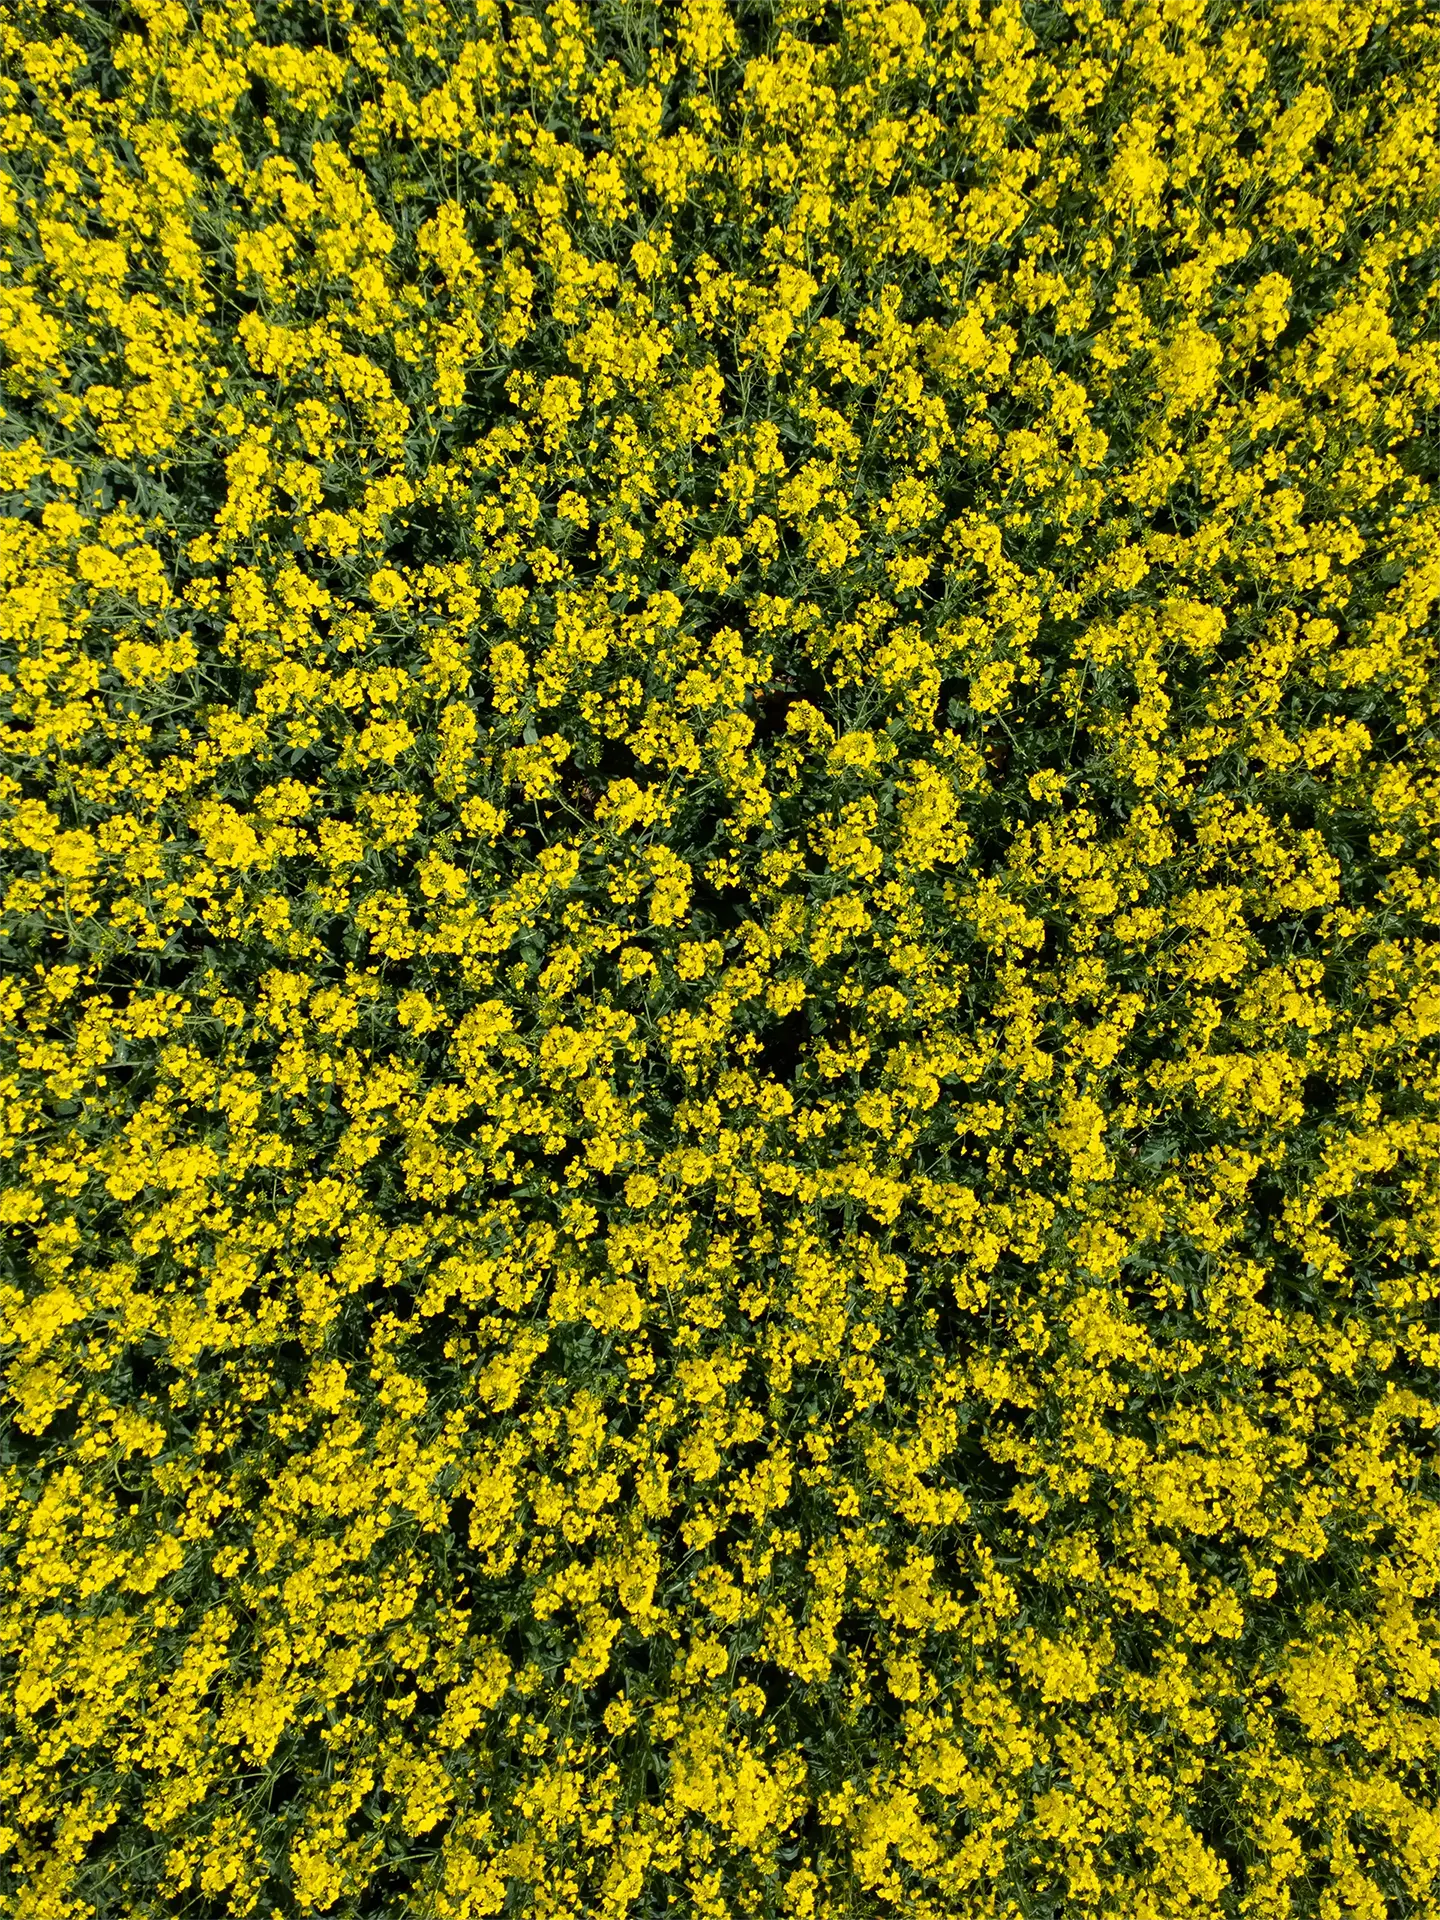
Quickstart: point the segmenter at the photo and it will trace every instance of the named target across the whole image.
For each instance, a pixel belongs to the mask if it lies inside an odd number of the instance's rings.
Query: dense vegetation
[[[1426,0],[592,0],[0,0],[0,618],[3,1045],[0,1913],[19,1919],[514,1915],[1397,1920],[1438,1916],[1440,1255],[1440,475],[1440,18]]]

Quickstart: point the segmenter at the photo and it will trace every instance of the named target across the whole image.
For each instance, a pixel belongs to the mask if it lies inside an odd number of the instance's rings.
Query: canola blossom
[[[1440,11],[1421,0],[0,0],[0,1530],[0,1920],[482,1920],[900,1920],[1440,1920]]]

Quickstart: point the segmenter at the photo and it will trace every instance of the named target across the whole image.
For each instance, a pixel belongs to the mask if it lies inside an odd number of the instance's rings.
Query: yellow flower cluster
[[[1440,637],[1440,14],[1425,0],[0,0],[0,1009],[0,1370],[0,1914],[11,1920],[368,1916],[743,1920],[1436,1920],[1440,1913]]]

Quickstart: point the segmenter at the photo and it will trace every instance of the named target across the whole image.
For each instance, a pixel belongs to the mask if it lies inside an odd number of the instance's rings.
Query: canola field
[[[1440,1902],[1440,11],[1422,0],[0,0],[0,1165],[0,1915],[5,1920],[571,1920],[1438,1920]]]

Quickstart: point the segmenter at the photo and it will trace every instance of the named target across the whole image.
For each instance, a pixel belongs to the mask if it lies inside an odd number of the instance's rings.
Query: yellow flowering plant
[[[1437,1920],[1439,1875],[1440,672],[1440,18],[1407,0],[0,0],[0,690],[3,694],[0,1911],[14,1920],[495,1914],[960,1920]]]

